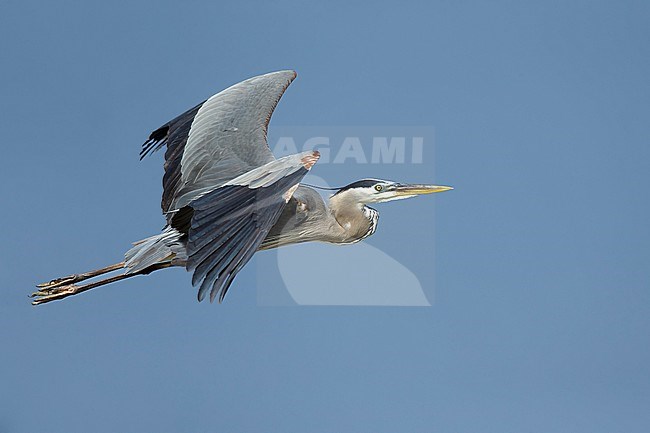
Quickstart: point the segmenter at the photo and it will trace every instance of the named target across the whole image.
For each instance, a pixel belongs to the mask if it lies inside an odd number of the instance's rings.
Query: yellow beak
[[[407,196],[429,194],[433,193],[437,193],[446,191],[453,190],[453,188],[449,186],[428,185],[416,184],[401,184],[396,186],[395,193],[400,196]]]

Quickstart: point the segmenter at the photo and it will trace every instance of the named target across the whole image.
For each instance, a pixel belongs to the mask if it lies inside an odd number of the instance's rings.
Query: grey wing
[[[310,187],[300,185],[296,190],[279,217],[260,246],[262,250],[269,249],[291,244],[314,241],[327,241],[331,233],[330,226],[332,218],[320,194]]]
[[[251,78],[220,92],[154,131],[142,146],[141,158],[159,149],[166,144],[162,207],[164,213],[181,208],[196,198],[238,176],[275,159],[267,144],[266,134],[270,118],[281,96],[296,76],[295,71],[280,71]]]
[[[276,222],[301,180],[319,157],[318,152],[306,152],[275,160],[248,172],[197,198],[191,204],[193,211],[187,242],[187,271],[193,271],[192,284],[197,285],[201,283],[198,293],[199,302],[203,299],[209,290],[211,303],[218,293],[220,303],[236,275],[259,248],[271,228]]]

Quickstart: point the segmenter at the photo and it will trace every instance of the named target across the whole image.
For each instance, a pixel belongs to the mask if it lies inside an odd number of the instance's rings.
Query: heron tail
[[[132,248],[126,252],[124,265],[127,274],[138,273],[156,264],[172,261],[174,265],[184,266],[186,259],[185,248],[181,241],[183,234],[171,227],[167,226],[161,233],[144,239],[134,243]]]

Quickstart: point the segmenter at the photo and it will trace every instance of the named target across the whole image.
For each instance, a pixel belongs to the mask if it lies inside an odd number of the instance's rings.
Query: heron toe
[[[75,274],[68,276],[54,279],[48,282],[39,284],[36,286],[40,289],[50,289],[74,283],[82,280],[81,276],[77,274]]]

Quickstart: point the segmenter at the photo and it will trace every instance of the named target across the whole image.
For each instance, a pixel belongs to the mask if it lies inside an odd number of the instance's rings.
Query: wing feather
[[[275,159],[266,142],[266,137],[269,120],[283,93],[297,75],[294,71],[280,71],[251,78],[225,89],[152,132],[147,141],[142,145],[141,158],[166,146],[165,159],[165,174],[163,180],[163,194],[161,206],[164,213],[182,208],[207,191]]]
[[[319,156],[318,152],[306,152],[275,160],[242,175],[221,186],[208,191],[190,203],[193,213],[187,241],[187,270],[193,272],[193,286],[201,283],[198,293],[198,299],[202,300],[209,291],[212,302],[218,294],[220,303],[236,275],[259,248],[268,233],[280,216],[296,187]]]

